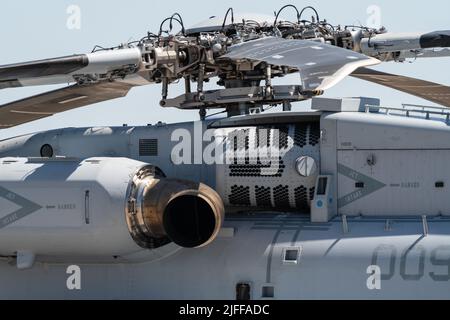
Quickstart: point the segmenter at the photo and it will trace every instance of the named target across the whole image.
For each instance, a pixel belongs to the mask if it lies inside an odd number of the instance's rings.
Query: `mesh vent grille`
[[[294,190],[295,196],[295,200],[297,209],[303,210],[307,210],[309,208],[308,201],[308,191],[306,187],[302,186],[300,186]]]
[[[229,205],[246,207],[253,205],[264,209],[273,208],[284,210],[293,210],[307,212],[310,208],[310,202],[314,198],[315,190],[312,179],[304,182],[302,180],[282,179],[294,169],[289,167],[294,158],[299,155],[307,155],[317,152],[317,148],[320,143],[320,123],[311,121],[292,125],[285,124],[265,125],[250,129],[235,129],[228,135],[229,139],[228,151],[237,150],[235,155],[228,156],[226,169],[229,188],[227,196]],[[276,154],[274,161],[270,162],[265,160],[274,156],[271,152],[275,149],[280,149],[280,153]],[[248,151],[255,146],[260,149],[253,154]],[[278,181],[273,188],[274,179]],[[291,148],[292,152],[287,151]]]
[[[156,139],[140,139],[139,142],[139,155],[142,157],[154,156],[158,156],[158,140]]]
[[[315,146],[319,144],[320,140],[320,123],[306,123],[304,124],[300,124],[295,127],[294,141],[295,145],[299,146],[301,149],[307,145]]]
[[[270,147],[271,133],[271,132],[270,128],[261,127],[256,129],[256,144],[257,148],[262,147]],[[264,141],[260,141],[263,139],[264,137]]]
[[[231,193],[229,196],[229,203],[232,205],[246,206],[250,206],[251,205],[250,196],[250,187],[238,186],[236,185],[231,187]]]
[[[315,123],[310,125],[309,140],[309,144],[313,146],[316,146],[318,143],[319,145],[320,137],[320,127],[319,123]]]
[[[244,150],[248,151],[249,149],[249,141],[250,143],[249,134],[249,130],[237,130],[230,133],[230,137],[232,140],[233,145],[233,149],[235,152],[239,150],[240,151]]]
[[[275,206],[278,208],[290,208],[289,193],[289,188],[290,187],[281,185],[275,188],[274,189],[274,196]]]
[[[275,147],[280,149],[284,149],[288,148],[289,144],[288,142],[290,141],[288,139],[289,135],[289,127],[287,126],[282,126],[280,127],[275,127],[274,130],[278,130],[278,134],[275,134],[274,137],[274,145]]]
[[[269,187],[262,187],[256,186],[255,189],[256,198],[257,206],[262,207],[272,207],[271,196],[271,188]]]
[[[268,164],[266,160],[264,164],[260,161],[262,160],[253,161],[254,164],[250,164],[250,159],[246,158],[241,161],[242,164],[238,164],[238,160],[236,157],[233,164],[229,166],[230,170],[229,177],[269,177],[267,176],[276,177],[282,177],[283,174],[286,167],[281,157],[276,164],[275,160]],[[273,169],[273,173],[268,171]],[[265,169],[263,175],[263,169]]]
[[[309,200],[312,201],[314,199],[315,191],[315,187],[311,187],[313,188],[310,188],[310,196]]]
[[[305,125],[297,125],[295,128],[294,141],[295,145],[299,146],[301,148],[305,147],[307,144],[307,126]]]

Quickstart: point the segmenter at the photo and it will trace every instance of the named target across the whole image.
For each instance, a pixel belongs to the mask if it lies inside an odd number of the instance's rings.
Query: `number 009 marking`
[[[408,249],[402,253],[400,260],[399,273],[403,280],[408,281],[420,281],[425,275],[425,264],[427,257],[427,250],[419,245],[418,247]],[[430,264],[431,266],[440,267],[447,267],[446,273],[443,269],[440,273],[436,269],[427,273],[432,280],[441,282],[450,281],[450,246],[440,246],[432,251],[429,258]],[[396,275],[397,257],[397,249],[391,245],[381,245],[375,250],[372,258],[371,265],[376,266],[380,266],[380,258],[383,253],[389,262],[388,270],[385,268],[381,268],[381,281],[390,280]],[[412,264],[410,260],[414,257],[418,257],[417,266],[417,272],[408,273],[407,266]]]

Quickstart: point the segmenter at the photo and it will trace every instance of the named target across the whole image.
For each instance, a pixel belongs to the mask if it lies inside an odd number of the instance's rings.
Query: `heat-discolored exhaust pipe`
[[[196,248],[208,245],[217,237],[224,219],[224,205],[219,195],[212,189],[204,184],[175,179],[167,179],[162,177],[146,176],[145,172],[137,175],[130,186],[126,216],[130,232],[137,243],[144,248],[153,248],[155,242],[167,238],[183,248]]]

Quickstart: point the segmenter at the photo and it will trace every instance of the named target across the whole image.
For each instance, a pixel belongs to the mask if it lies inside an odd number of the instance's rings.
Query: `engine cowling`
[[[167,179],[157,167],[125,158],[92,158],[84,160],[7,158],[0,160],[0,256],[15,256],[19,252],[31,252],[37,256],[54,257],[87,257],[95,261],[102,261],[106,258],[118,258],[134,254],[140,251],[157,248],[173,242],[182,247],[191,248],[201,247],[211,243],[217,236],[224,220],[224,206],[219,196],[214,190],[203,184],[174,179]]]

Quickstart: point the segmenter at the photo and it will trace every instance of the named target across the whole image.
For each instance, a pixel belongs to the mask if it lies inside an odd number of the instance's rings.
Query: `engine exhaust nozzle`
[[[219,195],[211,188],[203,184],[175,179],[167,179],[162,177],[148,176],[144,173],[136,176],[129,190],[128,204],[126,212],[127,220],[130,232],[134,240],[143,248],[153,248],[155,242],[167,239],[184,248],[198,248],[208,245],[216,239],[224,219],[224,205]]]

